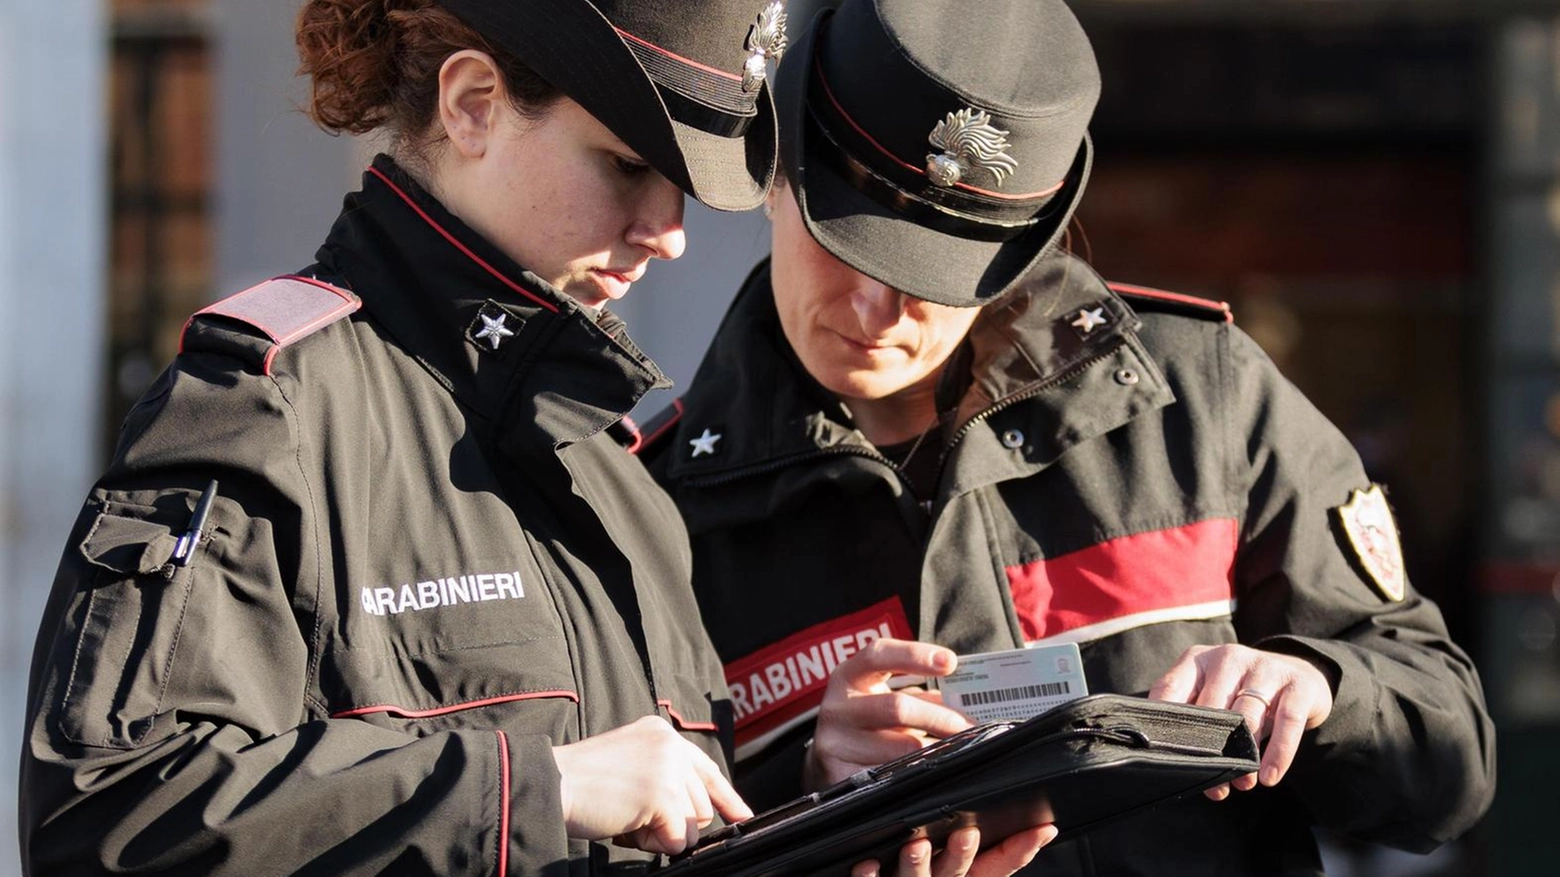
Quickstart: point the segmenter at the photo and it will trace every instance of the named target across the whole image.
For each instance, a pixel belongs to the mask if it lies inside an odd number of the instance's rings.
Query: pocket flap
[[[99,515],[80,545],[81,554],[93,565],[124,575],[145,575],[157,572],[168,563],[176,547],[177,537],[169,526],[145,519],[128,517],[106,510]]]

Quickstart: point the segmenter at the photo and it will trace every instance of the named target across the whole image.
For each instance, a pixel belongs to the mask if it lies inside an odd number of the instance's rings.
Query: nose
[[[900,321],[904,313],[904,294],[871,278],[863,276],[851,292],[851,305],[865,334],[873,338],[881,337]]]
[[[625,236],[626,243],[648,249],[656,259],[671,260],[681,257],[686,248],[686,238],[684,228],[684,196],[679,188],[667,181],[661,180],[647,192],[640,211]]]

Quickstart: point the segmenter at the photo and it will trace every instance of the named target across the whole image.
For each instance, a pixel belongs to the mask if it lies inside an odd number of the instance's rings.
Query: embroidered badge
[[[505,340],[515,335],[515,331],[508,326],[510,314],[497,306],[490,303],[484,305],[478,316],[478,321],[471,325],[471,338],[481,346],[485,346],[494,351],[498,351]]]
[[[1342,525],[1361,565],[1384,596],[1395,602],[1404,599],[1406,591],[1406,573],[1398,531],[1384,492],[1379,485],[1373,485],[1367,490],[1354,490],[1348,503],[1338,509]]]
[[[742,88],[745,93],[756,92],[767,78],[766,61],[770,60],[779,61],[788,45],[786,29],[788,19],[783,2],[776,0],[760,11],[756,24],[750,28],[745,47],[751,54],[744,66]]]
[[[1000,187],[1008,176],[1017,169],[1017,161],[1007,154],[1007,132],[993,127],[989,113],[979,109],[965,108],[948,114],[946,118],[938,123],[929,136],[930,145],[943,152],[927,155],[927,174],[936,186],[950,187],[958,183],[973,170],[983,170],[994,178],[996,187]]]
[[[723,434],[713,433],[711,429],[706,428],[701,436],[695,438],[689,442],[692,448],[692,458],[696,459],[702,456],[714,456],[717,452],[716,445],[723,438]]]

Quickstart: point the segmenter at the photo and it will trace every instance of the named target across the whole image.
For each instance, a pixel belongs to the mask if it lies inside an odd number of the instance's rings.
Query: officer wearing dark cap
[[[775,173],[776,131],[766,71],[786,46],[783,5],[755,0],[307,0],[296,30],[314,117],[331,131],[388,131],[395,148],[370,166],[309,267],[220,301],[189,320],[179,356],[128,416],[110,467],[93,488],[69,537],[40,629],[32,669],[21,785],[21,852],[29,874],[598,874],[683,849],[705,824],[750,814],[723,775],[729,712],[724,682],[690,594],[686,536],[669,501],[615,438],[618,420],[664,378],[609,309],[655,260],[681,255],[684,193],[726,210],[756,207]]]
[[[946,677],[960,655],[1077,646],[1085,688],[1240,710],[1264,742],[1260,773],[1039,851],[1026,874],[1320,874],[1312,825],[1411,850],[1429,850],[1466,830],[1487,808],[1493,791],[1494,735],[1470,658],[1448,639],[1440,611],[1407,583],[1391,509],[1344,437],[1305,400],[1215,301],[1106,282],[1058,244],[1088,179],[1092,148],[1085,130],[1101,87],[1089,42],[1062,0],[991,0],[977,4],[900,0],[850,0],[820,16],[788,52],[776,81],[784,180],[771,195],[773,254],[742,287],[687,395],[649,428],[651,468],[679,504],[693,541],[695,594],[724,665],[735,714],[738,790],[759,807],[889,760],[968,726],[969,719],[933,693],[889,690],[891,675]],[[985,693],[1040,708],[1045,691]]]

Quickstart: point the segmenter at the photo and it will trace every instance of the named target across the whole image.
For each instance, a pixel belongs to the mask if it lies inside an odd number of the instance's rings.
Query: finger
[[[951,650],[937,645],[906,640],[879,638],[835,668],[829,687],[841,684],[853,691],[871,691],[880,689],[892,675],[913,675],[940,677],[952,672],[957,665],[957,657]]]
[[[815,738],[813,749],[820,764],[828,766],[831,774],[835,773],[835,767],[845,763],[869,767],[879,765],[914,753],[925,747],[925,738],[905,731],[841,731],[837,729],[828,730],[820,728]]]
[[[838,704],[830,709],[830,722],[837,720],[863,730],[918,730],[936,737],[946,737],[973,726],[970,720],[960,712],[942,704],[931,703],[913,694],[895,693],[859,696]]]
[[[702,825],[710,824],[708,820],[701,823],[695,816],[690,815],[686,820],[686,832],[682,849],[685,850],[694,847],[698,842],[700,838]],[[681,849],[675,852],[681,852]]]
[[[739,822],[752,818],[754,813],[737,792],[716,764],[702,751],[694,747],[698,757],[694,761],[694,768],[702,783],[710,804],[727,822]]]
[[[1006,877],[1028,865],[1042,848],[1056,838],[1059,832],[1055,825],[1047,824],[1013,834],[997,845],[978,855],[970,870],[970,877]]]
[[[1232,780],[1230,784],[1233,789],[1237,791],[1248,791],[1255,787],[1258,783],[1258,773],[1254,773],[1245,774]]]
[[[875,860],[868,860],[857,864],[853,867],[851,873],[852,877],[879,877],[879,863]]]
[[[1291,766],[1305,730],[1311,710],[1307,697],[1292,686],[1283,690],[1272,712],[1272,729],[1263,749],[1260,771],[1260,782],[1266,786],[1272,786],[1281,781]]]
[[[932,849],[930,842],[923,838],[914,840],[906,844],[900,849],[899,866],[895,877],[930,877],[930,864]]]
[[[936,855],[933,861],[933,877],[965,877],[969,872],[979,850],[980,840],[979,829],[972,827],[963,827],[950,834],[942,851]]]
[[[1226,783],[1203,791],[1206,798],[1213,801],[1221,801],[1226,799],[1230,794],[1230,785]]]
[[[1171,668],[1151,687],[1148,695],[1150,699],[1179,703],[1188,703],[1199,687],[1201,671],[1196,658],[1206,647],[1194,646],[1185,651]]]
[[[1233,709],[1232,703],[1235,693],[1243,687],[1255,683],[1247,678],[1252,664],[1233,647],[1222,646],[1203,654],[1200,660],[1202,672],[1201,688],[1192,702],[1202,706]],[[1259,726],[1253,728],[1254,734]]]
[[[701,828],[710,824],[714,818],[714,812],[709,793],[704,784],[703,780],[696,770],[687,776],[686,787],[686,792],[692,808],[692,817],[696,822],[696,828]]]

